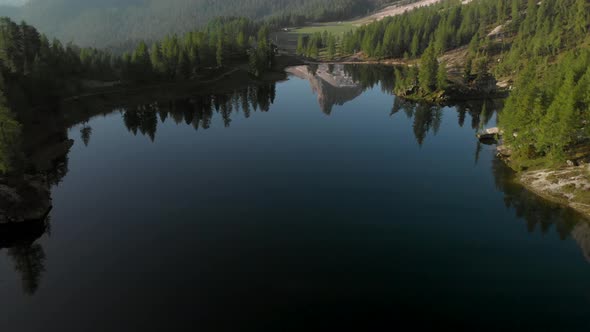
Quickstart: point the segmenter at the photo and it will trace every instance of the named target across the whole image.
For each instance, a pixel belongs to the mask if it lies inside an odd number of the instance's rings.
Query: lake
[[[494,126],[502,103],[497,101],[475,102],[448,108],[405,103],[392,95],[391,70],[378,67],[319,66],[290,68],[289,80],[246,87],[230,93],[200,94],[174,100],[146,100],[141,105],[112,107],[67,128],[67,136],[76,141],[61,165],[51,190],[54,205],[46,228],[32,239],[0,250],[0,327],[5,331],[213,331],[333,329],[357,324],[361,331],[386,325],[390,330],[410,322],[414,327],[451,326],[455,328],[587,331],[590,327],[590,224],[572,210],[546,202],[514,183],[512,172],[495,157],[495,146],[479,145],[474,135],[479,128]]]

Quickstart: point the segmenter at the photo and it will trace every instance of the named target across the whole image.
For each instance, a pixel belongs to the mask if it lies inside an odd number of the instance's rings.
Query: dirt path
[[[415,62],[401,59],[396,59],[374,60],[370,60],[359,58],[354,58],[350,58],[330,61],[326,61],[302,60],[305,65],[315,65],[326,64],[330,65],[332,64],[355,65],[387,65],[391,66],[398,65],[413,66]]]
[[[356,22],[356,24],[365,24],[376,20],[380,20],[386,17],[400,15],[408,11],[421,7],[432,5],[442,1],[443,0],[423,0],[409,4],[393,5],[385,8],[375,13]]]

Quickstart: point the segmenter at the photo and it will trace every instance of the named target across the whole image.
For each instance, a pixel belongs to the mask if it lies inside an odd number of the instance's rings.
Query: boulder
[[[477,138],[481,141],[495,141],[500,138],[500,136],[504,133],[497,127],[492,127],[494,128],[489,128],[482,131],[477,134]]]
[[[497,148],[497,153],[498,157],[503,158],[507,158],[511,157],[512,153],[512,150],[508,147],[504,145],[499,145]]]

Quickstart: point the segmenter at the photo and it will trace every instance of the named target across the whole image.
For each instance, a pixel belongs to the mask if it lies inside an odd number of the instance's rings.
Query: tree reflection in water
[[[45,264],[46,256],[42,246],[36,242],[48,229],[48,220],[42,221],[34,221],[21,224],[3,225],[0,228],[0,250],[6,248],[7,255],[13,263],[14,270],[20,274],[23,292],[28,295],[34,295],[39,287],[43,273],[45,270]]]
[[[193,126],[196,130],[209,128],[213,116],[217,113],[223,120],[224,126],[230,126],[232,114],[241,112],[247,119],[252,111],[269,111],[275,97],[275,88],[273,84],[238,90],[228,94],[208,94],[165,103],[156,103],[123,110],[123,119],[127,128],[135,135],[140,133],[154,140],[159,116],[161,123],[170,117],[178,124],[185,123]],[[539,231],[545,235],[553,226],[562,240],[566,240],[571,234],[582,250],[586,259],[590,260],[590,225],[574,211],[546,201],[514,182],[514,174],[501,160],[493,159],[492,166],[497,188],[503,192],[506,206],[515,212],[516,216],[525,221],[529,232]],[[441,127],[444,109],[440,106],[409,101],[393,97],[393,104],[390,115],[394,115],[401,112],[412,121],[412,127],[415,139],[419,145],[423,145],[429,133],[436,135]],[[453,106],[456,110],[458,126],[464,127],[468,117],[470,118],[470,128],[475,132],[484,127],[490,126],[495,116],[502,107],[502,100],[483,100],[466,102]],[[383,77],[383,72],[362,69],[369,66],[346,66],[346,69],[330,68],[331,73],[342,74],[359,79],[358,84],[364,90],[380,84],[382,88],[394,84]],[[477,163],[483,150],[482,144],[474,136],[475,151],[473,160]],[[328,68],[316,66],[308,71],[315,76]],[[331,111],[332,105],[324,105],[320,103],[320,108],[328,115]],[[340,99],[337,103],[346,102]],[[334,97],[334,91],[329,91]]]
[[[245,118],[249,118],[252,111],[268,112],[275,99],[276,87],[274,83],[252,86],[225,94],[212,94],[196,95],[189,98],[159,102],[153,102],[149,104],[128,107],[119,110],[122,114],[124,124],[129,131],[135,135],[139,133],[149,137],[151,141],[155,141],[159,117],[162,124],[170,117],[176,124],[184,123],[191,126],[196,130],[209,128],[214,114],[219,114],[225,127],[230,127],[232,114],[242,112]]]
[[[14,263],[15,270],[21,274],[22,286],[25,294],[32,295],[36,292],[39,286],[42,273],[45,271],[44,262],[46,257],[43,248],[38,244],[31,244],[29,245],[17,246],[8,250],[8,255]]]
[[[492,162],[492,169],[494,176],[496,187],[503,193],[505,206],[515,211],[516,215],[526,223],[526,228],[529,233],[539,232],[546,235],[554,227],[561,240],[567,240],[570,235],[577,243],[587,261],[590,263],[590,224],[588,220],[574,210],[569,208],[565,208],[555,203],[550,202],[529,191],[521,185],[516,182],[514,172],[504,162],[495,157]]]
[[[268,112],[275,100],[276,88],[275,83],[267,83],[236,90],[230,93],[201,94],[185,98],[154,102],[132,106],[91,109],[78,104],[79,112],[62,112],[66,119],[47,133],[46,137],[58,137],[56,144],[67,138],[67,127],[83,124],[80,130],[80,137],[84,145],[88,146],[93,131],[87,122],[94,115],[120,111],[126,128],[133,134],[146,136],[152,141],[156,141],[158,124],[168,121],[192,126],[196,130],[210,128],[214,116],[220,116],[225,127],[229,127],[235,114],[240,112],[247,119],[254,111]],[[503,192],[506,207],[512,210],[520,219],[525,221],[527,230],[532,233],[538,231],[545,234],[554,227],[560,238],[566,240],[571,236],[578,244],[586,258],[590,263],[590,223],[573,211],[545,201],[514,182],[514,174],[502,161],[495,159],[491,162],[497,188]],[[23,291],[32,296],[39,287],[46,264],[46,255],[41,245],[35,242],[47,231],[48,221],[42,221],[14,231],[0,230],[0,249],[5,248],[15,270],[21,275]],[[330,75],[346,75],[345,92],[339,93],[337,87],[330,86],[328,90],[318,92],[324,95],[319,108],[326,114],[331,114],[333,105],[342,104],[357,97],[357,89],[365,90],[377,86],[389,93],[394,89],[394,75],[378,66],[346,66],[342,68],[335,66],[307,69],[312,76],[327,70]],[[399,113],[411,119],[414,138],[419,145],[425,144],[429,133],[436,135],[441,127],[444,112],[443,107],[406,101],[392,96],[391,117]],[[474,132],[490,124],[503,104],[496,101],[475,101],[455,105],[458,125],[462,127],[469,123]],[[48,186],[56,186],[68,172],[68,158],[66,153],[62,156],[40,164],[52,164],[50,170],[38,166],[30,167],[45,178]],[[483,149],[474,136],[475,152],[475,162],[479,161],[479,156]],[[25,132],[39,132],[34,128],[24,127]],[[35,140],[27,146],[40,147]],[[348,84],[348,78],[354,78],[354,86]],[[325,88],[323,83],[317,86]]]

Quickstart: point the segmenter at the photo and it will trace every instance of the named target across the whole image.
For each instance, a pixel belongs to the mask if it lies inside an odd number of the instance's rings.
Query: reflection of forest
[[[240,112],[248,119],[253,111],[268,112],[275,99],[275,83],[252,86],[225,94],[212,94],[197,95],[190,98],[158,102],[121,109],[123,120],[128,130],[134,134],[140,133],[149,137],[153,142],[156,137],[158,121],[165,122],[169,117],[177,124],[184,123],[197,129],[209,129],[214,114],[220,115],[226,128],[230,126],[232,114]],[[90,131],[86,130],[81,135],[89,135]],[[85,142],[89,140],[89,136],[85,136]]]
[[[125,125],[131,133],[144,135],[155,141],[159,123],[172,120],[177,124],[187,124],[198,130],[210,128],[214,116],[219,116],[226,127],[230,126],[232,116],[240,112],[246,119],[255,111],[268,112],[275,99],[275,83],[254,85],[228,93],[194,95],[188,98],[170,99],[145,104],[106,107],[101,104],[78,102],[73,107],[59,111],[30,113],[30,118],[23,127],[23,157],[22,172],[26,178],[32,179],[44,194],[35,197],[41,207],[51,203],[50,189],[61,181],[68,171],[68,153],[73,141],[68,136],[68,128],[81,123],[80,138],[85,145],[91,143],[92,128],[88,124],[89,119],[96,115],[120,111]],[[562,239],[566,239],[571,235],[581,248],[586,258],[590,261],[590,225],[574,212],[552,204],[536,196],[513,182],[514,175],[502,161],[494,160],[492,165],[497,187],[503,192],[506,206],[513,210],[519,218],[524,219],[530,232],[539,231],[546,234],[553,226]],[[0,250],[5,249],[17,272],[21,275],[24,293],[33,294],[39,286],[45,264],[45,256],[42,246],[35,241],[46,232],[48,220],[36,220],[13,229],[0,224]],[[388,92],[393,91],[393,74],[376,66],[355,66],[321,69],[305,68],[311,72],[325,70],[324,79],[328,72],[337,75],[332,80],[340,79],[341,89],[333,82],[318,85],[324,95],[320,105],[323,111],[329,113],[332,106],[355,98],[365,90],[377,86]],[[404,114],[411,120],[416,141],[422,146],[429,133],[436,134],[441,127],[443,112],[442,107],[406,101],[392,96],[391,114]],[[460,126],[467,125],[475,131],[489,124],[501,105],[494,101],[480,101],[456,105],[457,121]],[[476,147],[476,161],[482,149],[474,136]],[[343,94],[337,91],[344,88]]]
[[[34,222],[4,225],[0,225],[0,253],[3,249],[7,249],[7,255],[13,263],[14,268],[21,276],[23,292],[29,295],[33,295],[39,287],[42,275],[45,270],[45,253],[42,246],[34,242],[45,233],[48,225],[48,221],[44,220]]]
[[[416,141],[419,145],[423,144],[426,137],[429,132],[437,134],[440,128],[443,116],[443,107],[436,105],[423,103],[419,103],[398,98],[394,98],[393,106],[391,112],[392,115],[402,111],[409,119],[413,119],[413,129]],[[489,100],[484,101],[475,101],[467,103],[463,103],[455,106],[458,113],[458,124],[463,127],[468,114],[471,119],[470,125],[472,129],[477,130],[488,125],[500,107],[497,102]]]
[[[525,221],[528,232],[533,233],[538,231],[543,234],[549,233],[553,227],[558,234],[561,240],[565,240],[571,235],[581,249],[588,262],[590,262],[590,224],[587,219],[572,209],[564,208],[557,204],[545,200],[516,183],[513,171],[502,161],[495,157],[492,163],[492,168],[497,188],[503,192],[505,205],[515,211],[517,217]]]
[[[576,241],[580,247],[587,261],[590,262],[590,224],[587,222],[582,222],[577,224],[574,228],[572,232],[572,236]]]
[[[47,232],[49,221],[48,214],[51,208],[51,190],[53,186],[59,184],[68,171],[68,154],[73,142],[68,136],[68,128],[61,111],[36,108],[25,112],[20,112],[22,124],[21,129],[20,145],[21,151],[19,155],[17,168],[11,176],[1,179],[0,183],[13,190],[14,195],[11,200],[5,195],[0,195],[0,209],[3,214],[4,223],[0,222],[0,251],[5,250],[7,255],[13,263],[15,271],[20,274],[24,294],[34,295],[40,285],[42,274],[45,269],[45,253],[43,247],[36,241]]]

